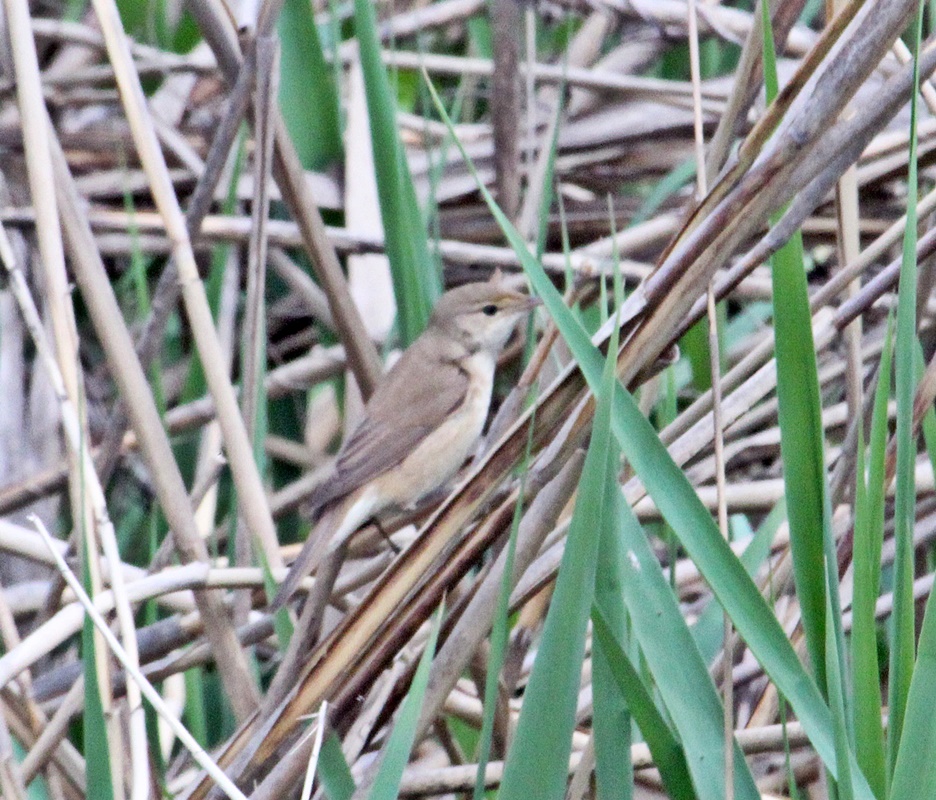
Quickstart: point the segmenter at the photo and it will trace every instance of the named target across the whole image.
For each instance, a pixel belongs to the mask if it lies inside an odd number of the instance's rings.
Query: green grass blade
[[[897,477],[895,507],[894,609],[892,614],[889,698],[888,755],[893,771],[891,798],[936,797],[936,778],[931,767],[936,754],[936,730],[932,724],[931,702],[936,686],[936,616],[931,595],[927,602],[918,644],[919,650],[914,669],[913,547],[912,538],[915,519],[914,465],[917,439],[911,435],[915,373],[913,361],[917,347],[915,308],[916,304],[917,162],[917,114],[918,92],[912,94],[907,216],[898,296],[896,362],[897,427]],[[923,6],[920,2],[914,33],[914,88],[920,84],[918,59],[922,27]]]
[[[517,538],[522,509],[523,488],[521,487],[515,506],[499,593],[490,638],[490,650],[487,662],[483,715],[478,748],[478,766],[473,796],[474,800],[482,800],[485,795],[485,778],[487,765],[489,760],[494,729],[494,721],[501,674],[507,649],[509,633],[509,600],[511,591]],[[525,482],[526,470],[528,464],[530,441],[528,441],[522,481]]]
[[[699,499],[688,480],[673,460],[630,393],[617,384],[612,412],[612,430],[628,460],[642,480],[662,515],[673,528],[682,544],[730,616],[735,626],[767,673],[790,702],[819,756],[835,776],[836,762],[831,715],[814,681],[804,669],[777,620],[740,562],[722,537],[709,512]],[[583,375],[594,392],[599,387],[603,358],[544,271],[484,186],[478,181],[483,198],[517,255],[529,279],[573,354]],[[856,797],[872,800],[873,796],[853,757],[850,762]],[[430,84],[440,115],[450,124],[444,109]],[[464,160],[472,169],[472,162],[462,146]]]
[[[781,436],[781,451],[796,591],[800,603],[801,619],[814,672],[831,705],[832,729],[837,765],[838,790],[842,798],[853,798],[853,787],[848,763],[852,747],[846,701],[850,694],[844,682],[846,673],[835,542],[833,538],[825,461],[821,397],[801,234],[798,230],[771,259],[773,292],[775,353],[777,366],[778,417]],[[768,104],[777,96],[776,53],[773,40],[768,3],[761,3],[765,84]]]
[[[936,693],[936,613],[932,593],[927,602],[926,611],[919,641],[918,662],[909,689],[900,746],[896,754],[891,790],[891,800],[917,800],[936,797],[936,771],[933,766],[936,755],[936,727],[933,723],[932,703]]]
[[[782,498],[765,518],[739,558],[747,573],[753,577],[769,556],[771,545],[781,524],[786,518],[786,507],[785,502]],[[694,639],[706,663],[710,663],[724,646],[724,611],[716,598],[712,598],[700,615],[692,630]]]
[[[82,662],[85,681],[83,727],[83,750],[87,772],[88,800],[110,800],[114,797],[111,769],[111,760],[103,702],[98,679],[97,659],[109,657],[106,648],[100,652],[96,648],[94,622],[85,614],[82,629]],[[83,581],[86,591],[91,592],[90,578],[87,566],[87,559],[95,556],[85,546],[86,539],[82,537],[84,551],[83,566]]]
[[[936,410],[931,406],[925,413],[921,422],[921,426],[924,442],[931,466],[936,470]],[[917,382],[921,380],[926,368],[922,346],[918,340],[915,355],[915,359]]]
[[[701,393],[706,391],[712,387],[711,362],[709,357],[708,336],[708,320],[704,317],[690,327],[680,339],[679,344],[680,353],[688,360],[691,366],[692,382],[695,390]]]
[[[440,606],[433,621],[430,634],[406,698],[401,706],[387,745],[386,753],[370,791],[368,800],[394,800],[398,797],[400,782],[412,748],[420,710],[428,681],[431,663],[434,655],[444,608]]]
[[[390,263],[398,312],[398,326],[404,346],[413,341],[424,329],[435,301],[441,293],[441,282],[430,254],[426,228],[415,192],[405,153],[397,131],[396,106],[386,71],[381,58],[374,5],[366,0],[355,0],[355,28],[360,48],[360,55],[369,117],[378,194],[385,236],[385,249]]]
[[[538,211],[538,224],[536,232],[536,252],[540,258],[545,251],[549,225],[549,216],[553,198],[553,185],[555,173],[555,166],[558,149],[558,143],[563,115],[563,102],[557,102],[556,107],[553,134],[549,143],[548,157],[543,178],[543,184],[540,189],[540,201]],[[565,70],[568,65],[564,58],[563,67],[563,75],[558,87],[558,95],[563,98],[567,89]]]
[[[317,767],[317,773],[326,794],[330,800],[350,800],[356,787],[349,767],[343,753],[340,740],[334,731],[329,731],[323,740]]]
[[[633,512],[618,492],[616,499],[622,573],[621,589],[634,632],[670,717],[678,733],[698,797],[702,800],[718,800],[725,797],[724,715],[720,698],[680,611],[678,603]],[[734,796],[740,799],[760,797],[740,748],[734,745]]]
[[[217,317],[225,271],[227,267],[227,260],[230,249],[230,244],[219,244],[212,248],[210,270],[205,290],[213,316]],[[235,159],[222,209],[225,214],[233,214],[237,201],[237,184],[243,171],[246,148],[245,130],[243,126],[239,134]],[[180,400],[186,402],[202,396],[207,393],[207,386],[202,365],[199,358],[192,357]],[[184,463],[180,465],[184,476],[190,480],[193,463]],[[185,461],[194,461],[194,457]]]
[[[593,620],[599,615],[612,642],[602,640],[593,634],[592,654],[593,731],[597,788],[597,800],[629,800],[633,793],[633,770],[631,760],[631,716],[628,706],[629,695],[623,691],[615,676],[615,666],[633,679],[638,675],[629,662],[617,665],[612,662],[624,656],[617,641],[625,641],[628,623],[622,592],[623,578],[621,546],[614,527],[607,525],[599,533],[598,556],[594,586]],[[670,741],[673,737],[639,678],[635,687],[632,680],[629,686],[641,695],[636,702],[650,703],[652,719],[643,713],[639,721],[648,728],[652,737],[661,722]],[[604,477],[608,484],[608,513],[612,520],[615,514],[614,495],[621,495],[614,473],[610,472]],[[614,270],[615,309],[620,309],[623,303],[623,285],[619,269]],[[664,781],[670,780],[678,785],[691,786],[691,782],[677,781],[671,776],[664,776]],[[617,335],[615,331],[613,344],[612,353],[617,347]],[[619,459],[619,450],[615,446],[613,455]],[[679,776],[689,778],[684,770]]]
[[[821,401],[805,273],[803,268],[801,235],[797,233],[772,259],[775,342],[776,346],[778,410],[785,491],[787,502],[796,589],[812,665],[820,686],[825,686],[825,610],[824,540],[831,536],[826,497],[826,476],[824,460],[824,432],[821,419]]]
[[[930,707],[936,686],[936,670],[933,666],[936,661],[936,617],[931,598],[927,602],[923,625],[919,639],[917,660],[909,690],[900,746],[896,758],[896,763],[890,798],[904,800],[911,798],[936,797],[936,782],[931,774],[931,766],[936,755],[936,739],[933,729]],[[932,452],[933,428],[933,412],[931,408],[924,417],[924,434],[927,438],[927,448]]]
[[[205,689],[202,667],[189,668],[184,673],[185,695],[185,706],[184,719],[186,726],[198,743],[205,747],[210,746],[208,731],[208,721],[205,703]]]
[[[696,161],[694,155],[676,166],[656,184],[643,201],[631,220],[629,225],[634,226],[649,219],[656,214],[666,200],[672,196],[690,181],[695,178],[696,170]]]
[[[777,68],[775,44],[770,16],[769,4],[765,2],[759,2],[760,17],[762,38],[762,57],[764,61],[764,81],[766,101],[768,105],[772,103],[779,92],[779,84]]]
[[[333,165],[341,159],[343,148],[339,117],[339,103],[334,74],[326,62],[311,4],[305,0],[285,0],[277,25],[281,48],[279,102],[287,128],[304,169],[321,170]]]
[[[854,576],[851,641],[854,730],[858,762],[878,800],[886,798],[886,776],[884,735],[881,718],[882,702],[878,656],[875,605],[879,589],[881,555],[883,539],[885,490],[883,485],[887,430],[887,407],[890,391],[891,353],[893,334],[893,316],[888,319],[887,333],[881,357],[871,425],[870,466],[866,483],[864,436],[860,429],[857,451],[853,564]]]
[[[522,707],[516,733],[506,760],[499,800],[525,800],[532,797],[542,800],[561,800],[565,795],[588,620],[592,604],[599,541],[605,528],[613,524],[608,502],[618,490],[616,479],[619,457],[610,432],[610,401],[614,384],[614,355],[605,363],[592,436],[579,485],[578,495],[553,595]]]
[[[915,357],[917,346],[916,325],[917,279],[916,247],[917,241],[917,92],[912,92],[907,209],[899,283],[896,331],[895,374],[897,410],[896,434],[897,450],[896,492],[894,511],[895,541],[893,607],[891,618],[891,646],[889,670],[889,695],[888,753],[890,768],[894,769],[900,744],[908,696],[914,669],[915,647],[915,625],[913,591],[913,530],[915,522],[915,462],[917,438],[912,435],[913,399],[916,381]],[[920,4],[915,32],[914,87],[919,85],[918,56],[922,22],[922,4]]]
[[[694,800],[696,796],[692,784],[692,780],[681,743],[654,702],[651,692],[641,678],[637,668],[627,655],[597,603],[592,612],[594,645],[599,648],[620,692],[627,699],[627,705],[649,748],[669,796],[674,800]],[[601,777],[599,772],[599,792],[601,792]]]
[[[92,800],[111,800],[114,795],[111,754],[103,692],[99,679],[108,680],[109,671],[99,669],[109,657],[109,651],[101,638],[96,635],[93,619],[85,612],[83,619],[81,639],[82,646],[81,657],[85,684],[83,724],[83,748],[87,773],[88,797]],[[82,584],[89,596],[93,596],[92,559],[98,558],[85,526],[89,516],[85,511],[83,493],[76,508],[81,562]],[[85,460],[79,461],[79,485],[83,486],[85,481]],[[84,413],[83,406],[78,413]]]
[[[594,635],[592,645],[593,732],[595,754],[595,770],[598,800],[630,800],[633,793],[633,771],[631,759],[631,715],[624,691],[618,685],[611,662],[615,655],[609,653],[607,644]],[[601,580],[600,574],[596,579],[596,605]],[[599,555],[599,563],[606,565],[603,555]],[[609,537],[606,531],[601,541]],[[593,609],[592,616],[593,621],[596,613]],[[607,635],[612,636],[609,627]]]
[[[821,401],[806,277],[803,262],[802,236],[798,231],[771,259],[772,273],[778,410],[785,491],[787,500],[795,583],[809,653],[818,684],[827,690],[825,675],[826,582],[824,576],[824,543],[832,537],[827,500]],[[772,102],[777,93],[776,59],[768,3],[761,2],[764,68],[767,103]]]
[[[850,755],[845,702],[845,686],[844,677],[841,672],[842,662],[834,624],[835,615],[841,618],[840,611],[836,610],[833,601],[833,592],[826,593],[826,612],[829,619],[825,627],[826,641],[825,645],[826,669],[829,700],[833,719],[834,737],[839,778],[834,788],[837,800],[853,800],[854,794],[848,763]],[[834,571],[836,562],[832,562],[831,566]]]

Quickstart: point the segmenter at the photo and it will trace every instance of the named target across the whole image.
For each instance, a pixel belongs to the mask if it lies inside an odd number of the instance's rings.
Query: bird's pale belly
[[[470,388],[461,408],[420,443],[415,450],[396,467],[377,479],[380,485],[379,495],[387,500],[386,505],[407,506],[448,481],[472,452],[482,432],[488,409],[492,390],[494,366],[493,359],[480,352],[464,364],[471,374]]]

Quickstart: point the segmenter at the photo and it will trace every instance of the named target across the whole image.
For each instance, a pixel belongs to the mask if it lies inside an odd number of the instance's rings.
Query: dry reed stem
[[[181,476],[164,431],[145,375],[136,355],[122,316],[87,224],[83,218],[64,155],[58,150],[53,153],[60,185],[63,189],[63,223],[70,247],[73,268],[116,381],[127,404],[131,422],[152,471],[155,483],[181,559],[185,562],[207,561],[207,550],[199,535]],[[254,691],[243,653],[238,645],[220,600],[209,593],[200,594],[196,597],[206,618],[208,634],[217,652],[219,668],[230,690],[244,692],[238,703],[248,703]]]
[[[253,459],[243,420],[239,415],[234,390],[224,369],[224,361],[208,304],[198,272],[185,220],[169,178],[164,158],[161,152],[115,4],[106,0],[96,0],[94,7],[104,34],[110,59],[116,71],[122,99],[138,152],[149,178],[156,205],[165,220],[179,274],[183,300],[209,387],[217,405],[218,415],[244,519],[271,564],[279,565],[275,527],[267,505],[261,480]],[[247,689],[245,693],[239,713],[246,714],[257,693]]]

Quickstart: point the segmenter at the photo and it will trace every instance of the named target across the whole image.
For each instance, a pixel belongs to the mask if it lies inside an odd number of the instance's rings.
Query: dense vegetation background
[[[0,29],[0,550],[0,791],[4,798],[204,797],[214,783],[230,796],[279,799],[304,789],[324,797],[673,798],[835,797],[885,800],[936,797],[932,705],[936,690],[936,612],[931,609],[934,519],[933,217],[934,5],[907,0],[720,2],[685,0],[457,0],[197,2],[162,0],[3,1]],[[270,613],[268,601],[310,526],[300,510],[389,360],[420,333],[440,292],[498,270],[545,301],[503,356],[485,445],[451,485],[424,504],[370,524],[310,582],[305,610]],[[83,613],[82,583],[101,615]]]

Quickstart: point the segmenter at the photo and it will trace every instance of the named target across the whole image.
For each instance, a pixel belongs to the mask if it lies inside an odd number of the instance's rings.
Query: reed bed
[[[936,527],[932,272],[936,106],[933,5],[890,0],[718,4],[701,0],[513,0],[192,2],[3,0],[0,55],[0,392],[0,796],[5,798],[314,797],[682,798],[833,797],[879,800],[936,797],[931,709],[936,688],[936,611],[929,613]],[[302,584],[307,606],[271,613],[269,602],[310,528],[304,505],[391,359],[420,333],[441,291],[498,271],[545,302],[503,353],[485,440],[454,481],[419,505],[382,516]]]

